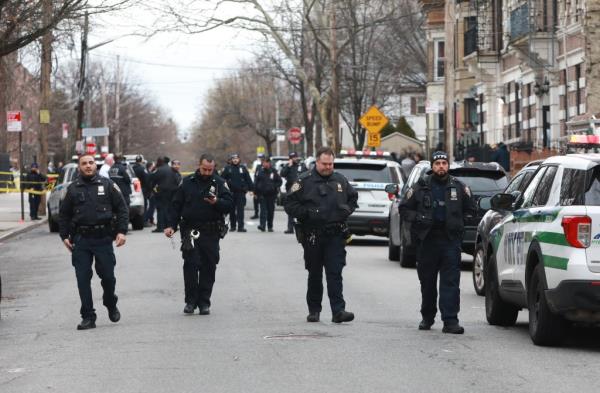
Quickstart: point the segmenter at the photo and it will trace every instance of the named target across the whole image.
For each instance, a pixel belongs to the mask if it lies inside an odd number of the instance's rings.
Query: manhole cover
[[[302,334],[287,333],[289,334],[274,335],[264,336],[263,338],[266,340],[292,340],[313,339],[317,339],[331,337],[324,333]]]

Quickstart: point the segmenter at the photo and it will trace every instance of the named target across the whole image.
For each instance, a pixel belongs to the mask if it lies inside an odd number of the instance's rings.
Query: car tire
[[[388,243],[388,259],[391,261],[399,261],[400,259],[400,247],[393,244],[391,237],[390,236]]]
[[[507,326],[513,326],[516,322],[518,316],[519,308],[506,302],[500,297],[499,286],[495,256],[491,255],[487,261],[486,272],[485,299],[486,319],[490,325]]]
[[[559,315],[555,314],[549,309],[545,295],[544,274],[543,265],[539,264],[534,269],[528,288],[529,327],[530,336],[535,345],[546,346],[552,346],[559,345],[563,341],[569,325],[567,321]]]
[[[135,215],[131,220],[133,230],[142,230],[144,227],[144,223],[143,216],[141,215]]]
[[[49,205],[47,210],[48,218],[48,222],[49,230],[51,233],[55,233],[59,232],[59,224],[58,222],[54,220],[53,215],[52,217],[49,207]]]
[[[484,257],[485,259],[484,251],[481,245],[477,245],[475,253],[473,259],[473,263],[472,276],[474,289],[477,295],[481,296],[485,296],[485,290]]]

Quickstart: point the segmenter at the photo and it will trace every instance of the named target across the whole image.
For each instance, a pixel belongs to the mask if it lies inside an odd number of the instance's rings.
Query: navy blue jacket
[[[226,181],[231,191],[235,193],[244,193],[249,191],[253,191],[253,182],[248,171],[246,167],[242,165],[236,165],[230,164],[225,167],[221,175]]]

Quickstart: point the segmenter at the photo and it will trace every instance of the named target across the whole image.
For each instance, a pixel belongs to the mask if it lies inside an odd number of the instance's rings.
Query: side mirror
[[[397,184],[389,184],[385,186],[385,192],[387,192],[389,194],[397,195],[399,190],[399,188]]]
[[[477,203],[478,203],[479,210],[480,209],[484,211],[491,209],[491,197],[483,197],[479,199]]]
[[[514,210],[513,204],[515,201],[515,196],[511,194],[500,193],[493,196],[490,201],[491,208],[497,210]]]

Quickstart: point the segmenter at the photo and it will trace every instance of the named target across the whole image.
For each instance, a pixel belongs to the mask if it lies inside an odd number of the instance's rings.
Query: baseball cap
[[[295,152],[290,152],[289,154],[289,158],[294,158],[298,157],[298,154]]]
[[[38,164],[36,163],[32,163],[30,167],[33,168],[39,168]]]

